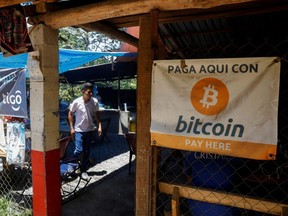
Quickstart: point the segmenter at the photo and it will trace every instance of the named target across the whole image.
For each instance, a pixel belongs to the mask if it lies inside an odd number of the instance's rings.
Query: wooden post
[[[178,187],[174,187],[171,201],[172,216],[178,216],[180,215],[179,204],[179,189]]]
[[[283,207],[282,209],[281,216],[288,216],[288,207]]]
[[[140,17],[140,31],[139,46],[138,59],[137,92],[137,130],[136,134],[137,138],[136,167],[137,170],[136,175],[136,210],[135,215],[140,216],[151,216],[151,204],[150,206],[151,198],[151,160],[152,148],[150,142],[150,132],[151,110],[151,79],[152,69],[153,51],[151,45],[151,20],[149,16]]]
[[[152,181],[151,194],[151,214],[152,216],[156,216],[156,211],[157,205],[156,200],[157,202],[157,179],[158,159],[158,151],[157,146],[152,146],[152,165],[151,170],[152,174],[151,179],[152,177],[151,183]],[[158,48],[158,25],[159,11],[155,9],[150,12],[151,20],[151,44],[153,55],[152,53],[153,58],[152,61],[156,57],[155,53]],[[152,68],[150,73],[152,74]]]
[[[33,216],[61,216],[60,170],[60,156],[58,139],[59,137],[59,119],[58,115],[59,103],[58,98],[59,92],[58,81],[59,83],[58,64],[58,30],[54,30],[42,24],[38,24],[30,34],[34,49],[38,52],[29,53],[28,63],[28,67],[30,79],[30,114],[31,120],[32,160],[33,201]]]
[[[288,205],[284,203],[266,201],[262,199],[252,198],[246,197],[246,195],[240,195],[224,192],[216,191],[218,190],[206,189],[192,186],[188,186],[177,184],[172,184],[164,182],[159,182],[158,184],[160,192],[172,195],[176,192],[173,189],[178,188],[180,197],[197,201],[208,203],[217,204],[250,210],[260,212],[267,214],[276,215],[280,215],[287,216],[287,211]]]

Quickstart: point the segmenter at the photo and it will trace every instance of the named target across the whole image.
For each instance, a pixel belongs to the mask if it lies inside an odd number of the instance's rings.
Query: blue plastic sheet
[[[71,69],[76,68],[84,64],[105,56],[124,57],[136,57],[138,53],[120,52],[99,52],[85,51],[75,50],[63,49],[59,49],[59,72],[60,74]],[[5,58],[1,52],[0,54],[0,68],[26,68],[27,64],[28,54],[24,53],[12,56],[6,57]]]

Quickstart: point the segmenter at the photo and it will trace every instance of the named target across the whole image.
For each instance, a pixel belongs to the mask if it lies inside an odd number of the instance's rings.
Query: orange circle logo
[[[190,99],[193,106],[199,113],[206,115],[215,115],[219,113],[225,109],[228,103],[229,99],[229,93],[227,88],[225,84],[221,81],[215,78],[205,78],[203,79],[198,81],[193,87],[191,91]]]

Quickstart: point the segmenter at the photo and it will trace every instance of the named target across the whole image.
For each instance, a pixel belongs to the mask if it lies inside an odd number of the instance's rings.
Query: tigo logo
[[[22,98],[21,94],[22,94],[20,90],[17,90],[15,93],[15,95],[9,95],[8,91],[7,94],[2,94],[3,98],[3,103],[6,104],[11,104],[11,106],[14,111],[18,111],[20,108],[22,102]]]

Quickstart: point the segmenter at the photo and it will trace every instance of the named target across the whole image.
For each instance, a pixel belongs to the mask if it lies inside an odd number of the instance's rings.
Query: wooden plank
[[[137,144],[136,161],[136,204],[135,215],[140,216],[144,216],[151,215],[151,207],[150,203],[151,199],[151,179],[152,147],[150,143],[151,98],[151,88],[152,66],[153,52],[151,48],[151,21],[149,17],[145,16],[140,18],[140,30],[138,58],[137,91],[137,125],[136,140]]]
[[[156,202],[157,198],[157,178],[158,160],[157,147],[152,147],[153,156],[152,171],[152,183],[154,187],[152,187],[152,207],[151,205],[152,212],[152,216],[156,216],[156,212],[157,204]],[[155,52],[157,48],[158,36],[158,10],[152,10],[150,13],[151,21],[151,25],[150,23],[151,29],[151,36],[150,34],[151,40],[151,48],[153,51],[153,57],[155,57]],[[151,72],[152,74],[152,69]]]
[[[9,6],[16,5],[22,3],[28,2],[32,2],[34,0],[25,0],[27,1],[23,0],[0,0],[0,8]]]
[[[179,187],[174,187],[171,201],[172,216],[180,216],[179,203]]]
[[[59,0],[0,0],[0,8],[14,5],[17,5],[21,3],[33,2],[34,3],[42,2],[51,3],[57,2]]]
[[[153,153],[152,162],[152,190],[151,197],[152,195],[151,206],[152,211],[151,216],[156,216],[157,204],[157,195],[158,191],[157,186],[158,182],[157,175],[158,177],[157,172],[159,164],[158,155],[158,147],[152,147],[152,155]]]
[[[135,0],[131,1],[123,0],[115,0],[111,1],[105,1],[101,2],[58,11],[53,12],[31,18],[29,20],[30,23],[36,23],[43,22],[47,25],[55,29],[98,21],[112,18],[136,15],[137,14],[145,14],[150,13],[151,10],[156,8],[161,11],[187,10],[188,9],[205,9],[228,5],[252,2],[257,2],[257,0],[224,0],[220,1],[218,0],[196,1],[169,0],[161,1],[157,0],[153,0],[139,1]]]
[[[151,28],[151,36],[152,48],[154,51],[154,53],[157,49],[159,33],[158,30],[159,30],[158,23],[159,14],[159,10],[155,9],[154,9],[150,11],[152,25]]]
[[[283,207],[282,210],[281,216],[288,216],[288,207]]]
[[[241,208],[275,215],[281,215],[283,207],[287,208],[288,206],[287,204],[276,203],[262,200],[254,198],[249,198],[242,196],[238,195],[234,195],[223,192],[216,192],[212,190],[206,189],[202,189],[190,186],[184,186],[159,182],[159,191],[168,194],[173,194],[174,187],[179,187],[179,191],[180,197],[201,201],[229,206]]]
[[[136,47],[138,47],[138,38],[135,37],[129,34],[124,31],[119,30],[116,28],[108,24],[106,24],[102,22],[93,22],[95,23],[90,23],[77,26],[87,31],[94,31],[106,34],[108,36],[113,39],[114,38],[127,43]]]
[[[284,11],[288,9],[288,1],[273,1],[267,2],[268,1],[260,4],[252,5],[256,3],[246,4],[240,4],[236,6],[231,6],[229,5],[224,7],[220,7],[203,10],[195,9],[191,9],[175,11],[159,11],[159,23],[163,24],[168,23],[182,22],[194,20],[213,19],[229,17],[245,16],[258,14],[278,12]],[[108,19],[107,21],[114,26],[119,28],[121,27],[125,27],[138,26],[139,15],[131,15],[133,16],[120,17]]]
[[[42,1],[36,4],[36,12],[39,13],[47,13],[48,12],[47,5],[44,1]]]

